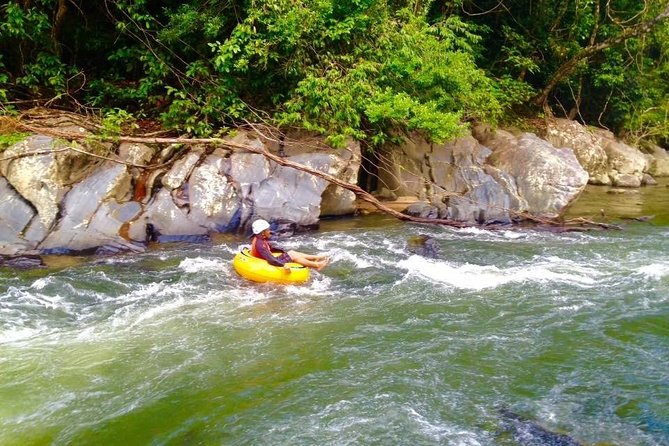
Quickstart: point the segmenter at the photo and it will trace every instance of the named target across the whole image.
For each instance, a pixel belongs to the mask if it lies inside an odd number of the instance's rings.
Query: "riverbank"
[[[623,188],[611,186],[595,185],[587,185],[581,194],[566,210],[562,216],[567,219],[581,217],[591,220],[606,223],[629,219],[639,219],[661,225],[669,225],[669,177],[658,177],[656,185],[637,188]],[[386,206],[400,212],[406,211],[409,206],[420,201],[417,197],[405,196],[392,200],[383,200],[382,203]],[[360,215],[368,215],[380,213],[378,209],[369,203],[358,199],[356,206]]]
[[[655,184],[654,176],[666,176],[667,152],[645,153],[600,130],[594,131],[572,121],[554,119],[536,133],[491,128],[483,124],[472,127],[471,134],[439,145],[427,140],[424,135],[412,134],[376,149],[373,155],[362,152],[358,141],[348,140],[344,147],[329,146],[325,137],[298,131],[276,137],[268,129],[250,125],[220,138],[185,138],[105,137],[91,133],[92,123],[68,115],[65,121],[14,122],[14,126],[34,133],[6,149],[0,162],[0,191],[5,198],[0,205],[0,255],[9,257],[59,254],[143,252],[150,242],[201,242],[217,233],[247,231],[253,219],[268,219],[276,232],[288,235],[317,227],[321,219],[371,211],[369,205],[356,207],[356,197],[383,207],[375,197],[393,198],[384,212],[415,222],[432,222],[457,227],[536,223],[565,230],[592,224],[583,220],[564,221],[557,219],[590,182],[632,188]]]

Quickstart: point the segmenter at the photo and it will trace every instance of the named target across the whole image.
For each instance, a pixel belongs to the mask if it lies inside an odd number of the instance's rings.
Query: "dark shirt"
[[[292,261],[284,250],[271,246],[268,241],[260,237],[254,236],[252,239],[252,246],[251,253],[255,256],[266,260],[269,264],[274,266],[283,267],[286,263]],[[282,254],[280,257],[275,257],[271,252],[278,252]]]

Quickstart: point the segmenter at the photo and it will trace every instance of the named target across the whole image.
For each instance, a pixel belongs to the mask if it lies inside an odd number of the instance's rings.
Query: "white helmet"
[[[252,224],[252,230],[255,235],[257,235],[261,233],[265,230],[270,228],[270,225],[266,220],[261,219],[254,221]]]

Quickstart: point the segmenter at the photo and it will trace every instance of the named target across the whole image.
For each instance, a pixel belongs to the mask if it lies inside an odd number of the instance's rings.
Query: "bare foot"
[[[318,262],[318,266],[315,268],[319,271],[327,265],[328,265],[329,261],[329,258],[325,258],[327,259],[320,261],[322,262]]]

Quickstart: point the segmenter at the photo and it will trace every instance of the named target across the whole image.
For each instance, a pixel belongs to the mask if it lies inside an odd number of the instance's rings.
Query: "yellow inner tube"
[[[249,249],[244,249],[236,254],[233,260],[233,267],[239,275],[249,280],[256,282],[270,282],[288,284],[302,283],[308,280],[310,276],[310,272],[309,268],[293,262],[288,263],[290,270],[270,265],[266,260],[252,256]],[[275,256],[279,256],[278,252]]]

